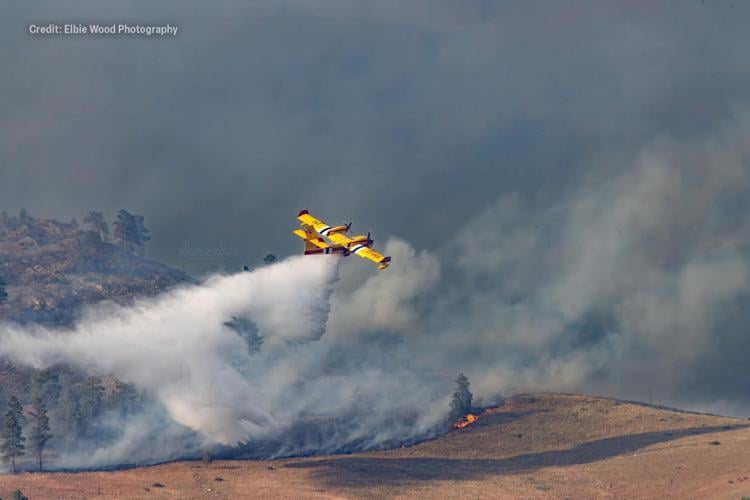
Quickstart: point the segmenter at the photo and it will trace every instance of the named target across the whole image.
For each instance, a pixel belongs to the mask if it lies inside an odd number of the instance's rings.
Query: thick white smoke
[[[750,345],[745,329],[750,291],[750,243],[748,115],[742,115],[709,139],[686,144],[663,140],[645,146],[634,164],[615,177],[583,184],[554,206],[537,205],[518,196],[504,197],[470,220],[435,253],[415,251],[407,242],[393,238],[384,248],[393,258],[392,268],[380,274],[356,259],[338,270],[335,258],[293,258],[251,273],[211,278],[201,286],[184,288],[130,307],[98,307],[89,311],[72,331],[0,327],[0,355],[37,368],[65,362],[94,374],[111,373],[152,393],[172,420],[204,437],[207,443],[237,444],[251,439],[251,456],[374,448],[435,433],[447,412],[453,379],[460,370],[468,374],[478,404],[489,403],[514,390],[573,390],[644,399],[652,387],[660,403],[740,413],[747,408],[747,378],[739,368]],[[187,448],[184,429],[160,427],[158,413],[125,422],[128,436],[93,459],[93,464],[116,463],[132,457],[133,444],[161,436],[163,441],[154,459],[176,457]],[[250,318],[266,341],[259,354],[250,356],[241,337],[222,324],[236,314]],[[279,438],[274,445],[258,451],[269,438]],[[320,424],[311,434],[307,423]]]
[[[251,317],[267,341],[314,341],[323,334],[328,315],[330,294],[337,275],[337,258],[308,258],[294,257],[277,264],[253,271],[227,276],[214,276],[201,285],[181,288],[156,299],[143,300],[130,307],[111,306],[92,308],[71,331],[58,331],[38,327],[29,329],[11,325],[0,326],[0,355],[39,369],[60,363],[79,367],[92,374],[111,374],[155,395],[175,421],[203,434],[212,443],[235,444],[256,435],[265,427],[274,426],[274,419],[255,385],[243,371],[253,364],[243,339],[223,323],[235,316]]]

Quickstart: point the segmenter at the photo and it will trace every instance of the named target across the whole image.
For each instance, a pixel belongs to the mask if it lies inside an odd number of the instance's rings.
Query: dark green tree
[[[2,429],[0,432],[0,453],[5,463],[10,463],[12,472],[16,473],[16,467],[15,458],[24,454],[24,443],[25,439],[22,434],[24,420],[21,406],[16,396],[11,396],[8,402],[8,409],[5,414]]]
[[[150,231],[145,227],[145,221],[143,215],[135,215],[136,232],[138,240],[138,245],[136,249],[138,255],[143,256],[145,255],[145,243],[151,240]]]
[[[91,227],[92,230],[98,233],[101,240],[104,241],[108,241],[110,232],[107,222],[105,220],[103,213],[95,211],[91,211],[84,217],[83,222]]]
[[[266,255],[263,260],[266,265],[269,265],[274,263],[277,261],[277,257],[273,254],[270,254],[270,253]]]
[[[145,243],[150,240],[150,234],[148,230],[145,226],[144,217],[141,215],[134,215],[123,209],[121,209],[117,214],[114,224],[114,236],[119,245],[126,251],[140,255],[145,254]]]
[[[230,322],[224,322],[224,325],[232,329],[245,340],[249,354],[252,355],[260,351],[264,341],[263,337],[259,336],[258,329],[255,324],[246,318],[243,317],[233,316]]]
[[[29,435],[29,449],[37,456],[39,471],[42,472],[42,455],[47,443],[52,437],[50,430],[50,425],[49,418],[47,414],[47,409],[41,397],[35,397],[28,412],[30,417],[31,428]]]
[[[123,250],[129,251],[133,251],[137,243],[137,236],[134,216],[124,209],[118,211],[114,225],[114,238]]]
[[[25,419],[23,413],[23,408],[18,398],[13,394],[8,400],[8,410],[13,412],[22,427],[25,422]]]
[[[449,416],[450,422],[454,423],[463,418],[471,412],[472,402],[473,396],[469,389],[470,383],[467,377],[461,372],[455,380],[456,386],[450,405],[451,410]]]

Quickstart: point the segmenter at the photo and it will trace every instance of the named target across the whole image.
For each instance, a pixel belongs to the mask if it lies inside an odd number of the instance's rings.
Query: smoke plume
[[[244,441],[277,423],[254,381],[245,372],[254,364],[241,337],[224,324],[234,316],[247,316],[255,322],[260,332],[270,342],[300,342],[318,339],[323,333],[329,310],[329,297],[337,272],[335,258],[304,259],[295,257],[273,266],[229,276],[213,276],[202,285],[181,288],[156,299],[140,301],[129,307],[111,305],[91,308],[71,331],[57,331],[40,327],[28,329],[6,324],[0,328],[0,354],[23,364],[42,369],[57,364],[73,365],[95,375],[111,374],[152,394],[164,407],[173,421],[203,435],[208,442],[229,445]]]
[[[447,412],[453,379],[460,370],[468,374],[478,404],[490,404],[517,390],[587,391],[642,400],[652,391],[658,403],[739,415],[748,412],[747,377],[737,371],[750,347],[745,329],[750,291],[748,255],[750,248],[748,114],[740,112],[709,137],[684,142],[662,138],[646,143],[625,170],[614,176],[593,175],[553,206],[516,195],[503,197],[470,218],[434,252],[418,251],[402,239],[392,238],[383,247],[393,258],[391,269],[377,273],[354,258],[339,266],[336,258],[291,258],[253,272],[211,277],[201,285],[186,287],[129,307],[99,306],[87,311],[71,331],[4,325],[0,331],[0,354],[35,368],[67,363],[96,375],[111,373],[153,396],[154,408],[127,421],[101,424],[124,429],[117,441],[86,456],[70,454],[68,464],[85,465],[131,462],[134,456],[151,461],[189,455],[207,447],[223,446],[226,455],[271,457],[283,455],[369,449],[421,439],[439,432]],[[265,341],[259,353],[250,354],[242,338],[224,323],[237,315],[252,321]],[[159,437],[158,449],[147,446]]]

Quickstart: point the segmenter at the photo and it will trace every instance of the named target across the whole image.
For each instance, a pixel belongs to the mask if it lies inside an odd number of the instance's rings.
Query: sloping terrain
[[[7,300],[0,304],[0,319],[24,323],[29,322],[60,326],[69,325],[83,306],[105,300],[126,303],[135,297],[154,295],[180,283],[193,281],[185,273],[129,253],[113,243],[102,240],[97,232],[83,229],[76,224],[29,217],[20,218],[1,215],[0,220],[0,279],[7,283]]]
[[[475,423],[434,440],[409,447],[379,452],[271,461],[219,461],[207,466],[199,462],[182,462],[144,468],[107,472],[22,474],[0,476],[0,497],[19,487],[30,498],[437,498],[739,498],[750,493],[750,420],[685,412],[610,399],[575,395],[543,394],[511,398],[500,407],[486,410]]]
[[[77,223],[35,218],[26,215],[15,217],[0,212],[0,281],[7,293],[7,300],[0,300],[0,322],[33,323],[56,327],[69,327],[85,306],[103,301],[125,304],[140,296],[153,296],[180,284],[194,282],[192,278],[180,271],[150,260],[134,255],[111,242],[102,240],[98,232],[81,228]],[[17,395],[25,405],[29,402],[29,386],[32,370],[14,364],[6,359],[0,359],[0,405],[3,409],[9,395]],[[73,383],[82,380],[81,374],[69,373],[69,378]],[[56,367],[54,372],[61,375],[66,367]]]

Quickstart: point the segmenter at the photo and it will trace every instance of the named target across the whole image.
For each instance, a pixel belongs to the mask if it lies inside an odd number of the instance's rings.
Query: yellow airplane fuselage
[[[378,269],[382,270],[388,267],[391,260],[390,256],[384,256],[372,249],[374,242],[368,235],[358,235],[350,238],[346,235],[351,224],[345,225],[331,226],[309,214],[308,210],[304,210],[299,213],[298,218],[302,227],[293,231],[294,234],[303,239],[305,243],[304,254],[339,254],[343,256],[347,256],[353,253],[361,257],[372,261],[378,264]]]

